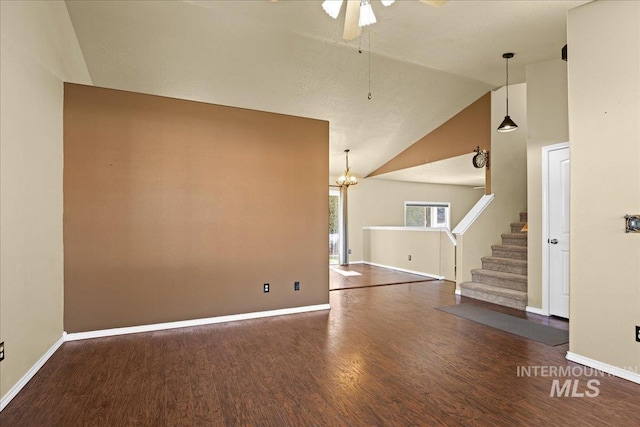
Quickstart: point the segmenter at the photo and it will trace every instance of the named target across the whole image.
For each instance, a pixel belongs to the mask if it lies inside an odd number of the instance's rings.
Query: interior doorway
[[[543,231],[543,310],[549,314],[569,319],[570,277],[569,261],[570,211],[570,159],[568,142],[543,148]]]

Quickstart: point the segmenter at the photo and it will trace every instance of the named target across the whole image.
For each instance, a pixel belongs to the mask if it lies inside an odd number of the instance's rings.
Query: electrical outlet
[[[0,342],[0,361],[3,361],[5,356],[4,343],[5,342]]]
[[[635,329],[635,338],[637,342],[640,342],[640,326],[636,326]]]
[[[299,281],[295,281],[294,284],[294,291],[299,291],[300,289],[300,283]]]
[[[350,249],[348,249],[348,254],[352,254],[352,250]]]
[[[270,287],[269,283],[265,283],[263,286],[263,292],[265,293],[269,293],[270,289]]]
[[[412,256],[410,255],[408,255],[408,261],[411,261],[412,260]]]

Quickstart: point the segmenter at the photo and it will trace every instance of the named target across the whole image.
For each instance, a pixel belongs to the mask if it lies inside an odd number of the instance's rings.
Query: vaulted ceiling
[[[360,176],[367,175],[488,91],[505,84],[503,52],[512,51],[517,55],[510,63],[511,82],[524,82],[525,65],[558,58],[566,39],[566,12],[587,1],[450,1],[440,8],[430,7],[416,0],[400,0],[386,8],[377,0],[371,1],[378,23],[364,28],[361,38],[347,42],[342,39],[344,9],[336,21],[322,10],[321,1],[218,0],[214,1],[67,1],[67,6],[94,85],[99,86],[326,120],[330,121],[330,174],[339,176],[344,166],[343,149],[350,148],[351,171]],[[368,100],[369,84],[373,99]]]

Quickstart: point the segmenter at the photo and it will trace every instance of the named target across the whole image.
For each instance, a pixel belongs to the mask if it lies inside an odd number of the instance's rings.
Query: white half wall
[[[450,202],[451,222],[452,228],[456,226],[474,205],[484,194],[484,190],[465,186],[403,182],[371,178],[362,180],[358,185],[349,187],[349,245],[352,251],[350,261],[364,261],[363,244],[363,226],[404,226],[404,201],[443,202]]]

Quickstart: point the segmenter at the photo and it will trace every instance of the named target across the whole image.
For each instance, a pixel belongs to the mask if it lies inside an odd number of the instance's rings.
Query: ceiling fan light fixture
[[[361,0],[360,9],[359,22],[359,26],[361,27],[376,23],[377,22],[374,14],[369,0]]]
[[[387,7],[394,3],[396,1],[394,0],[381,0],[381,3],[386,7]]]
[[[322,4],[322,6],[325,12],[334,19],[337,19],[338,16],[342,6],[344,0],[325,0]]]
[[[508,74],[509,70],[508,65],[508,60],[514,57],[514,53],[505,53],[501,56],[506,60],[506,114],[504,119],[500,125],[497,129],[498,132],[510,132],[516,130],[519,126],[509,117],[509,100],[508,91],[509,81]]]

